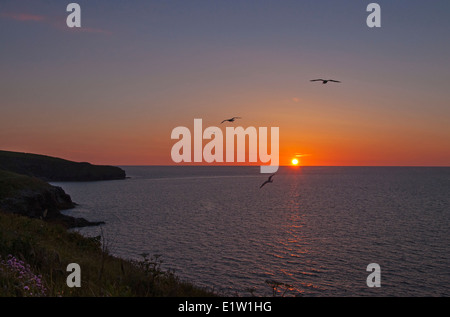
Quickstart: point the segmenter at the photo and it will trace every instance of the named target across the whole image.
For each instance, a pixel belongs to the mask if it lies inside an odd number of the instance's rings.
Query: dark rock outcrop
[[[19,214],[35,218],[50,219],[59,216],[61,210],[69,209],[75,207],[75,205],[72,201],[70,196],[65,193],[62,188],[54,186],[50,186],[40,189],[25,189],[21,190],[11,197],[5,198],[0,201],[0,208],[6,211],[10,211]]]
[[[42,219],[46,221],[55,222],[59,223],[69,228],[102,224],[102,222],[90,222],[83,218],[75,218],[61,213],[60,211],[73,208],[76,206],[69,195],[65,193],[61,187],[51,185],[39,179],[6,171],[0,170],[0,210],[5,212],[18,214],[29,217]]]

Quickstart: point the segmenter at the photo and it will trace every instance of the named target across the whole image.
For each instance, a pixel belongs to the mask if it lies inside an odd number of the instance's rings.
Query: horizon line
[[[299,165],[295,166],[291,165],[279,165],[279,167],[290,167],[294,168],[309,167],[431,167],[446,168],[450,168],[450,165]],[[144,167],[153,167],[151,166],[158,167],[253,167],[257,168],[262,165],[214,165],[208,164],[204,165],[200,164],[189,164],[185,165],[177,164],[170,165],[158,164],[149,164],[145,165],[139,164],[115,164],[111,166],[115,166]],[[103,165],[102,163],[97,165]],[[269,165],[263,165],[266,166],[271,166]]]

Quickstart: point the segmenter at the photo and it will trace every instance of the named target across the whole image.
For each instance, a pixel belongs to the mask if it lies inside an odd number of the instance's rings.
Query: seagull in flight
[[[340,83],[340,81],[329,79],[316,79],[312,80],[309,81],[313,82],[318,81],[322,81],[322,84],[325,84],[329,82],[333,82]]]
[[[236,118],[237,119],[241,119],[241,117],[231,117],[233,118],[223,120],[221,123],[222,125],[222,123],[227,121],[230,122],[234,122]]]
[[[272,183],[273,182],[272,177],[276,174],[272,174],[268,179],[269,180],[267,180],[259,187],[262,188],[265,184],[269,183]]]

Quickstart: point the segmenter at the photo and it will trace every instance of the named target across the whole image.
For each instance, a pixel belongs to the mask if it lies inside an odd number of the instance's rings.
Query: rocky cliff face
[[[61,214],[61,210],[69,209],[75,206],[70,197],[62,188],[50,185],[47,181],[85,181],[116,180],[126,178],[125,171],[118,167],[94,165],[87,163],[80,163],[43,155],[5,151],[0,151],[0,210],[7,212],[20,214],[26,216],[60,223],[68,227],[76,227],[102,224],[102,222],[90,222],[83,218],[76,218]]]
[[[24,189],[17,192],[14,196],[6,198],[0,201],[0,206],[4,211],[8,211],[35,218],[50,219],[59,216],[61,210],[73,208],[75,205],[72,201],[70,196],[65,193],[61,187],[50,187],[39,189]]]
[[[69,228],[75,227],[95,225],[101,224],[98,222],[90,222],[82,218],[75,218],[63,214],[59,211],[74,208],[76,205],[69,195],[65,193],[61,187],[53,186],[39,179],[0,170],[0,210],[5,212],[18,214],[29,217],[42,219],[48,221],[59,223]]]

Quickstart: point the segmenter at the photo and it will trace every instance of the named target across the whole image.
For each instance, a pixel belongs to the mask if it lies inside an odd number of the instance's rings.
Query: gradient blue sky
[[[382,28],[371,29],[366,26],[368,1],[231,0],[135,1],[98,0],[78,1],[82,10],[82,29],[74,30],[66,26],[66,5],[72,1],[2,0],[0,4],[0,149],[38,153],[101,164],[128,165],[170,164],[171,130],[178,126],[192,127],[194,118],[203,118],[204,125],[218,125],[225,117],[242,116],[242,126],[280,126],[281,163],[288,163],[296,153],[307,154],[302,159],[302,165],[450,165],[450,17],[450,2],[446,0],[421,1],[415,0],[377,1],[382,7]],[[323,86],[308,80],[322,77],[342,79],[343,84]]]

